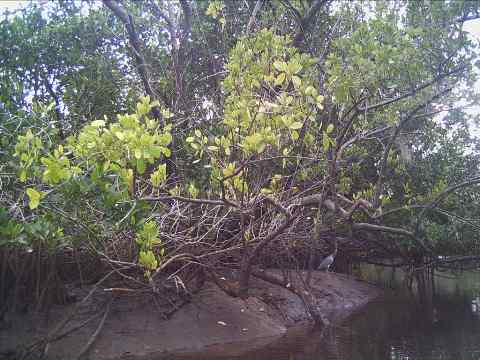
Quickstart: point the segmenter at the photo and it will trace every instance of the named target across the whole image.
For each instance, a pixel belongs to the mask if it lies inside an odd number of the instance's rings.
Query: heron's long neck
[[[337,240],[335,240],[334,247],[334,252],[331,254],[334,256],[338,255],[337,254],[338,249],[338,245]]]

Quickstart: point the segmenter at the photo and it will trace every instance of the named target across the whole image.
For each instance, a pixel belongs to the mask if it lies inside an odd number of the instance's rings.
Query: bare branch
[[[229,206],[238,208],[239,206],[231,201],[220,200],[202,199],[188,198],[180,196],[176,196],[164,195],[166,196],[152,197],[144,197],[137,200],[149,201],[147,202],[165,201],[178,200],[176,201],[205,205],[210,205],[219,206],[217,205],[225,206]]]
[[[251,15],[248,23],[247,26],[246,34],[249,35],[250,33],[256,18],[257,14],[261,8],[264,0],[257,0],[257,1]]]
[[[421,212],[418,217],[417,224],[417,229],[418,229],[427,211],[432,209],[435,207],[444,199],[451,193],[459,189],[475,185],[480,184],[480,175],[472,178],[455,185],[450,186],[443,191],[431,202],[426,206],[424,208]]]
[[[418,86],[411,91],[391,99],[380,102],[373,105],[364,107],[359,109],[360,112],[366,112],[374,110],[391,104],[407,98],[413,96],[422,90],[444,79],[449,76],[460,72],[466,69],[466,66],[460,66],[447,73],[441,74],[433,79],[423,84]]]
[[[416,113],[439,97],[451,91],[453,88],[448,88],[431,97],[429,100],[417,106],[408,114],[400,122],[396,128],[394,133],[386,147],[382,156],[377,183],[376,181],[373,200],[373,204],[374,208],[378,208],[381,194],[382,194],[385,174],[387,167],[388,157],[395,140],[401,132],[406,125],[408,123],[415,117]]]
[[[104,5],[109,8],[118,19],[123,22],[127,31],[132,49],[135,56],[138,71],[146,92],[152,100],[158,99],[157,98],[150,84],[148,70],[146,62],[142,54],[140,40],[137,32],[136,32],[132,16],[114,0],[103,0]],[[162,118],[158,107],[154,107],[152,110],[154,117],[159,120]]]
[[[322,6],[326,4],[328,0],[314,0],[312,4],[305,14],[301,20],[301,25],[296,34],[293,42],[294,46],[298,46],[304,38],[305,34],[308,30],[311,25],[312,21]]]
[[[188,0],[180,0],[180,4],[182,8],[184,15],[184,22],[182,32],[181,41],[182,45],[186,39],[189,35],[191,31],[191,25],[192,11],[191,6]]]
[[[385,126],[383,127],[369,130],[365,132],[357,134],[352,138],[347,141],[342,145],[340,147],[337,153],[337,161],[338,161],[342,159],[343,153],[346,148],[363,139],[379,134],[392,129],[392,126]]]
[[[368,223],[354,223],[351,227],[355,230],[364,230],[378,232],[385,232],[406,236],[411,238],[415,238],[414,233],[404,229],[399,228],[395,228],[386,226],[382,226]]]

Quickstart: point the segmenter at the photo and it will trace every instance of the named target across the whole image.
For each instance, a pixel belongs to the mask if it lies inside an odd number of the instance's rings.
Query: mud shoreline
[[[252,283],[251,296],[245,300],[228,296],[212,283],[207,283],[190,301],[167,319],[163,318],[154,303],[133,298],[116,298],[101,330],[89,350],[87,358],[94,360],[140,359],[145,360],[191,358],[194,354],[205,352],[236,356],[259,349],[280,339],[288,333],[298,331],[302,332],[312,324],[312,320],[301,298],[288,289],[255,278]],[[329,323],[334,324],[345,319],[382,294],[380,289],[351,277],[342,274],[314,272],[312,278],[312,291],[313,305]],[[20,346],[45,335],[60,321],[70,307],[55,307],[49,314],[28,314],[15,317],[7,328],[0,328],[0,353],[7,359],[15,359],[14,352]],[[100,316],[69,335],[50,344],[47,359],[73,359],[91,338],[101,320]],[[66,328],[73,328],[99,311],[99,304],[92,300],[81,308]],[[275,269],[269,273],[275,274]]]

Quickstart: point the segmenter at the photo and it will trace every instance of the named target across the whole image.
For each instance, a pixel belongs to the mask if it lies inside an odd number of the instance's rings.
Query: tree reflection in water
[[[449,273],[434,275],[432,279],[425,278],[426,289],[418,289],[418,283],[414,288],[415,296],[408,296],[403,292],[398,292],[370,304],[362,311],[339,325],[321,329],[311,330],[303,328],[293,330],[284,338],[262,349],[248,350],[240,356],[226,355],[225,349],[213,349],[205,353],[182,359],[287,360],[441,360],[478,360],[480,356],[480,272]],[[364,279],[377,282],[382,277],[392,288],[392,274],[387,271],[379,274],[377,269],[363,269]],[[397,268],[395,276],[396,285],[400,286],[404,281]],[[426,297],[419,299],[418,295]]]

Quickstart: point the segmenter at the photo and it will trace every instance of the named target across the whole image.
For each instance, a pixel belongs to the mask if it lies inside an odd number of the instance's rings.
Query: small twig
[[[109,292],[116,293],[123,292],[128,293],[126,292],[132,293],[145,292],[145,291],[126,288],[107,288],[102,290],[105,292]]]
[[[238,207],[238,205],[230,201],[226,202],[222,200],[200,199],[188,198],[180,196],[174,196],[164,195],[166,196],[152,197],[148,197],[140,198],[139,200],[147,201],[151,202],[156,201],[167,201],[176,200],[182,202],[192,203],[196,204],[213,205],[215,206],[220,205],[225,206]]]
[[[27,346],[23,352],[21,359],[25,359],[32,353],[36,350],[38,346],[43,345],[43,349],[42,353],[48,352],[49,343],[54,339],[61,335],[54,335],[62,330],[69,321],[73,318],[80,307],[82,305],[89,299],[103,282],[116,272],[115,270],[106,274],[103,278],[98,281],[84,298],[74,306],[70,312],[43,338],[34,342]]]
[[[79,360],[88,353],[89,350],[92,345],[96,340],[98,336],[103,328],[106,318],[107,318],[110,311],[110,307],[112,303],[114,298],[112,297],[108,303],[105,310],[104,314],[97,328],[80,352],[77,357],[73,358],[76,360]]]
[[[90,322],[99,316],[102,313],[98,313],[93,315],[78,325],[75,326],[67,330],[61,334],[51,339],[50,338],[50,343],[58,341],[76,331],[85,326]]]

